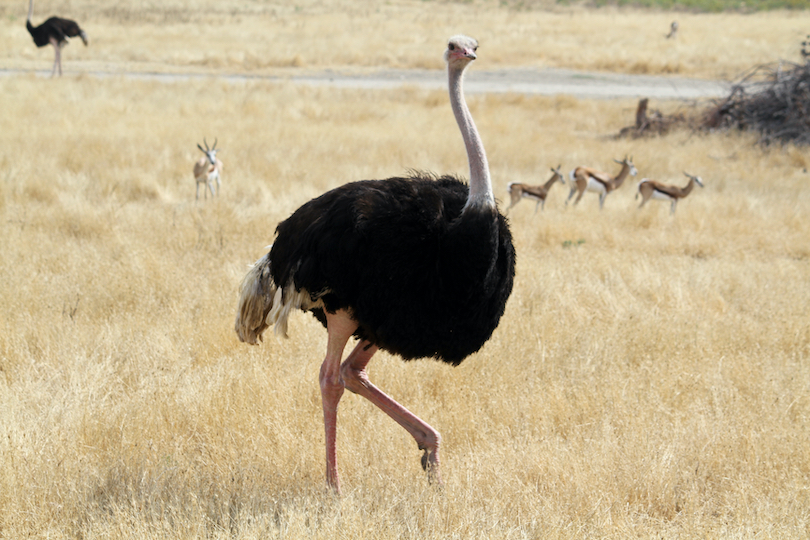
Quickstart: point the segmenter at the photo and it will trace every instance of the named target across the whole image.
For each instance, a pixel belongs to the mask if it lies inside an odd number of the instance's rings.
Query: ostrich
[[[288,315],[293,308],[310,311],[327,328],[327,350],[319,375],[325,430],[327,484],[338,494],[340,490],[336,456],[337,407],[345,388],[364,397],[400,424],[415,440],[423,454],[420,461],[430,481],[441,484],[439,465],[440,433],[371,383],[365,367],[379,348],[408,360],[430,357],[456,366],[481,348],[497,327],[512,289],[516,257],[507,220],[496,207],[484,148],[465,100],[462,87],[464,70],[476,57],[477,40],[460,34],[450,39],[444,57],[447,64],[451,105],[465,144],[470,170],[469,186],[453,176],[438,176],[415,172],[406,177],[352,182],[334,189],[304,204],[276,228],[277,237],[269,253],[257,261],[242,281],[235,328],[240,340],[254,345],[268,326],[275,325],[275,332],[286,336]],[[352,335],[360,341],[341,364],[344,346]]]
[[[43,47],[49,44],[53,46],[55,50],[55,59],[51,76],[53,77],[58,69],[59,75],[62,76],[61,57],[61,48],[69,43],[69,38],[76,37],[80,37],[86,47],[88,43],[87,34],[83,31],[75,21],[52,16],[40,25],[36,27],[32,25],[31,21],[33,14],[33,0],[29,0],[29,8],[26,26],[27,30],[31,35],[37,47]]]

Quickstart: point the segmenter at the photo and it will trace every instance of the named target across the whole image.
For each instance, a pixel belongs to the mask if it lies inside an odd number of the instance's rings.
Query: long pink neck
[[[485,150],[463,95],[463,69],[453,69],[451,66],[448,70],[449,76],[449,90],[451,105],[464,141],[469,162],[470,172],[470,187],[469,196],[465,208],[476,206],[494,206],[494,197]]]

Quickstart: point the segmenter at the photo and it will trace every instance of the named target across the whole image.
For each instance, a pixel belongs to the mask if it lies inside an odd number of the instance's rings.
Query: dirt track
[[[599,98],[603,99],[647,97],[657,99],[692,99],[716,97],[728,94],[728,83],[713,81],[672,77],[586,72],[550,68],[541,70],[531,69],[517,69],[490,71],[471,69],[464,84],[468,93],[498,93],[507,92],[548,95],[564,94],[582,98]],[[405,85],[439,89],[446,88],[445,73],[439,70],[384,70],[360,74],[336,71],[306,72],[293,71],[279,75],[221,75],[135,72],[89,71],[87,75],[102,78],[120,76],[136,79],[146,79],[170,82],[198,78],[213,78],[235,82],[254,80],[283,81],[314,85],[328,85],[345,88],[362,88],[379,89],[394,88]],[[0,70],[0,78],[31,73],[29,70]],[[46,77],[50,75],[50,71],[37,71],[36,75]]]
[[[481,71],[472,69],[467,75],[465,82],[465,90],[471,93],[508,92],[549,95],[564,94],[585,98],[647,97],[661,99],[692,99],[723,96],[728,93],[728,85],[722,82],[693,79],[586,72],[558,69],[546,69],[542,70],[522,69],[491,71]],[[414,70],[389,71],[376,72],[366,75],[343,75],[339,73],[324,73],[290,78],[295,81],[317,85],[328,84],[340,87],[385,88],[407,85],[441,89],[446,87],[445,74],[440,71]]]

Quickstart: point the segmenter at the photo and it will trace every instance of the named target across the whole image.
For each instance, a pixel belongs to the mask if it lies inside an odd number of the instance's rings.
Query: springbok
[[[213,188],[214,180],[217,184],[216,194],[219,193],[221,182],[220,176],[223,164],[216,156],[218,151],[216,148],[217,140],[216,138],[213,147],[209,149],[207,142],[204,137],[205,149],[197,143],[198,148],[206,155],[196,162],[193,169],[193,173],[196,181],[196,199],[199,200],[199,190],[200,184],[205,184],[204,191],[205,198],[207,199],[207,193],[206,188],[211,192],[212,198],[216,195]]]
[[[510,206],[506,209],[507,212],[523,198],[528,198],[536,200],[535,215],[539,206],[544,209],[544,204],[548,193],[551,186],[558,180],[563,184],[565,184],[564,176],[560,171],[561,164],[556,169],[551,167],[552,176],[544,185],[536,186],[514,182],[508,184],[508,189],[511,199]]]
[[[677,34],[679,26],[677,21],[673,21],[671,24],[670,28],[670,32],[665,37],[668,39],[673,39],[677,37]]]
[[[601,210],[607,195],[621,186],[628,174],[631,176],[636,176],[638,172],[632,161],[632,157],[626,157],[620,161],[615,159],[613,160],[623,166],[620,171],[614,178],[606,173],[587,167],[578,167],[570,172],[569,175],[572,183],[570,192],[566,202],[566,206],[575,193],[579,193],[573,205],[578,203],[586,190],[599,193],[599,205]]]
[[[646,178],[642,179],[638,185],[638,190],[635,197],[637,199],[640,194],[643,199],[639,207],[643,207],[646,202],[651,199],[669,201],[671,202],[670,214],[674,214],[678,200],[684,198],[690,194],[695,184],[704,187],[702,180],[699,176],[694,176],[684,172],[685,175],[690,179],[687,185],[683,187],[673,185],[663,184],[654,180]]]

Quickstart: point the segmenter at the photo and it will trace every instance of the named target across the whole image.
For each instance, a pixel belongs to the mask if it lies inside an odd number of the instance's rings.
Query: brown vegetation
[[[649,98],[641,98],[638,103],[635,115],[635,124],[631,126],[626,126],[619,131],[617,138],[625,137],[634,138],[665,135],[674,128],[683,124],[686,120],[684,113],[678,113],[666,115],[656,109],[648,112]]]
[[[700,127],[704,129],[729,129],[750,130],[759,134],[760,143],[765,145],[775,142],[788,142],[800,145],[810,144],[810,62],[799,64],[780,62],[773,64],[757,66],[740,78],[733,86],[730,95],[722,100],[718,100],[706,111]]]

